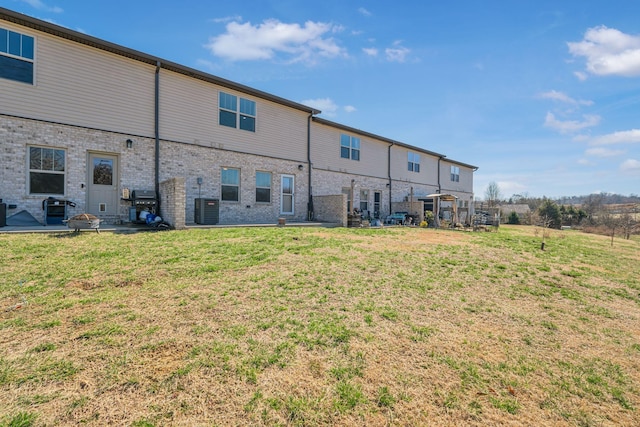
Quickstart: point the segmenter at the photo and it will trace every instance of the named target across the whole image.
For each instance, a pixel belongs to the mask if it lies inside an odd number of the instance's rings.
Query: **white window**
[[[29,194],[40,194],[65,195],[66,170],[66,150],[31,146],[32,147],[28,147],[29,153]]]
[[[414,172],[419,173],[420,171],[420,155],[416,153],[410,152],[408,152],[408,170]]]
[[[221,171],[221,201],[228,201],[239,202],[240,170],[235,168],[229,168],[223,167]]]
[[[460,171],[459,167],[455,166],[451,166],[451,181],[454,182],[459,182],[460,176]]]
[[[340,140],[341,146],[341,157],[347,159],[359,161],[360,159],[360,138],[350,136],[345,134],[341,134]]]
[[[256,108],[256,102],[223,92],[219,92],[219,124],[225,126],[236,128],[253,132],[255,132]]]
[[[368,202],[369,194],[369,190],[364,189],[360,189],[360,212],[367,212],[369,209],[369,200]]]
[[[271,203],[271,182],[272,176],[270,172],[256,171],[256,202],[263,203]]]
[[[2,78],[32,84],[34,83],[34,69],[35,41],[34,37],[12,31],[0,27],[0,78]]]

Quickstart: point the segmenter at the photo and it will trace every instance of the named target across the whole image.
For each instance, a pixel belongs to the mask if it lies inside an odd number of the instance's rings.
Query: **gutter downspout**
[[[393,214],[392,209],[392,187],[391,166],[391,148],[395,144],[391,143],[388,147],[388,176],[389,198],[389,215]]]
[[[440,173],[441,175],[441,169],[440,165],[441,161],[443,158],[443,156],[438,157],[437,178],[438,176],[437,180],[438,188],[437,193],[441,193],[441,178]]]
[[[158,197],[157,203],[158,205],[158,214],[160,211],[160,201],[159,192],[160,184],[159,180],[160,154],[159,152],[160,148],[159,123],[159,74],[161,66],[160,61],[157,61],[156,67],[155,78],[155,91],[154,122],[155,144],[155,190]]]
[[[311,122],[314,114],[315,113],[311,112],[308,118],[307,139],[307,156],[308,178],[308,221],[312,221],[314,218],[314,211],[312,189],[311,150]]]
[[[475,214],[475,205],[474,201],[475,197],[473,190],[473,173],[472,175],[472,190],[470,203],[469,216],[471,216]],[[478,167],[474,167],[473,170],[473,172],[477,171],[478,169]]]

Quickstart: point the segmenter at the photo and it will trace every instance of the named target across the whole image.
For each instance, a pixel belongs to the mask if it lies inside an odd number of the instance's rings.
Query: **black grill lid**
[[[132,199],[156,199],[156,194],[154,190],[133,190],[131,196]]]

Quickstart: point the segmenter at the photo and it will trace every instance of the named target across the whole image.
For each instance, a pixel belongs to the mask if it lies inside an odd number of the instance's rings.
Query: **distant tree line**
[[[507,200],[501,200],[501,192],[499,187],[495,182],[491,182],[488,186],[485,193],[485,201],[489,207],[501,205],[505,211],[505,205],[514,204],[527,204],[532,212],[527,217],[523,217],[512,211],[507,218],[507,222],[511,224],[518,224],[522,223],[557,229],[564,227],[579,228],[587,232],[610,235],[613,243],[613,237],[617,235],[627,239],[633,234],[640,234],[640,196],[633,194],[627,196],[609,193],[602,193],[579,196],[563,197],[553,199],[545,197],[531,197],[526,193],[513,195]]]
[[[552,199],[556,204],[561,205],[579,206],[586,210],[594,208],[597,210],[601,205],[630,204],[636,204],[640,203],[640,196],[633,194],[627,196],[609,193],[600,193],[587,195],[566,197],[566,196]],[[508,200],[504,200],[504,203],[511,204],[528,204],[532,210],[537,210],[548,197],[531,197],[526,193],[522,194],[514,194]]]

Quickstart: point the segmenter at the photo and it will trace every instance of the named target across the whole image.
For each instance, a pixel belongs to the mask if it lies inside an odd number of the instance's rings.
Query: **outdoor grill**
[[[140,217],[140,212],[147,210],[152,213],[156,214],[157,206],[157,196],[155,190],[132,190],[131,195],[132,207],[135,208],[135,220],[138,220]]]

